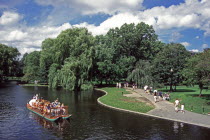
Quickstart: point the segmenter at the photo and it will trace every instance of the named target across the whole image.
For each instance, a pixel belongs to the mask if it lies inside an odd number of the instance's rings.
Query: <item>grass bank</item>
[[[105,104],[111,106],[123,109],[134,111],[138,112],[145,113],[153,109],[154,109],[154,107],[149,105],[146,105],[146,103],[141,102],[137,100],[134,98],[129,97],[125,97],[121,94],[130,94],[129,92],[122,88],[120,89],[114,87],[110,88],[112,87],[108,88],[102,88],[102,90],[106,91],[108,93],[107,96],[104,96],[100,98],[100,101]]]
[[[178,99],[182,101],[180,102],[185,104],[185,108],[186,110],[202,114],[206,114],[210,112],[210,90],[206,90],[205,88],[202,92],[203,93],[201,97],[199,97],[199,95],[200,91],[198,86],[190,87],[182,86],[178,86],[177,89],[177,91],[173,92],[170,94],[171,98],[170,102],[174,102],[177,97]],[[159,89],[159,91],[167,92],[169,90],[163,89]]]

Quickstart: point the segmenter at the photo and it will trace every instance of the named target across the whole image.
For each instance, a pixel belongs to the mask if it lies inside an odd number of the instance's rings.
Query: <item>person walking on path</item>
[[[154,94],[154,100],[156,104],[157,101],[157,91],[155,91]]]
[[[184,103],[182,103],[181,106],[181,111],[184,115],[185,112],[184,107]]]
[[[174,105],[175,103],[175,111],[178,112],[178,106],[180,103],[178,99],[176,99]]]

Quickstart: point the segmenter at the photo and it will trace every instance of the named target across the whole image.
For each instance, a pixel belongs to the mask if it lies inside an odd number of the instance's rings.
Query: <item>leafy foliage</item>
[[[3,80],[3,76],[16,76],[19,72],[17,68],[18,64],[18,57],[20,54],[18,50],[17,49],[17,48],[10,47],[2,44],[0,44],[0,82],[2,78]]]
[[[24,62],[24,66],[23,73],[25,74],[23,78],[22,79],[22,80],[27,81],[41,80],[40,79],[40,66],[39,68],[40,62],[40,52],[36,51],[35,51],[31,53],[26,56]]]
[[[155,81],[152,75],[152,66],[149,61],[141,60],[137,62],[134,70],[129,74],[127,79],[128,81],[132,81],[137,84],[137,86],[142,88],[146,85],[153,85],[154,88]]]
[[[153,74],[158,81],[159,83],[163,83],[167,85],[170,85],[172,91],[172,85],[174,85],[176,86],[177,84],[182,82],[183,77],[181,72],[184,67],[185,67],[186,59],[187,58],[188,58],[190,54],[189,53],[185,48],[183,45],[179,44],[178,44],[173,43],[169,44],[162,48],[164,49],[158,53],[155,58],[153,62],[154,67],[153,72]]]
[[[204,86],[209,86],[210,84],[210,51],[206,51],[189,58],[186,64],[186,68],[183,70],[183,74],[185,78],[185,84],[189,85],[193,85],[198,84],[200,89],[200,96],[202,93],[202,89],[203,91]]]

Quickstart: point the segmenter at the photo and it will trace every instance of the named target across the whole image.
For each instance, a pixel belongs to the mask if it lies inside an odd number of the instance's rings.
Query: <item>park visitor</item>
[[[154,100],[156,104],[157,101],[157,90],[155,90],[154,93]]]
[[[181,111],[184,115],[185,112],[184,107],[184,103],[182,103],[181,106]]]
[[[175,111],[178,112],[178,106],[180,103],[178,99],[176,99],[174,105],[175,103]]]

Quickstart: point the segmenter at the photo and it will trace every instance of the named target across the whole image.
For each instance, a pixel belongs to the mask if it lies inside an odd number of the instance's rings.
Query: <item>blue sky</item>
[[[105,0],[107,1],[101,0],[0,0],[0,43],[15,47],[17,47],[22,54],[37,50],[41,50],[41,44],[44,39],[49,38],[54,38],[63,30],[74,27],[86,27],[94,35],[105,34],[111,28],[119,27],[125,23],[135,23],[144,22],[153,26],[161,41],[167,43],[174,42],[183,44],[188,50],[197,52],[210,47],[210,1],[206,0]]]

